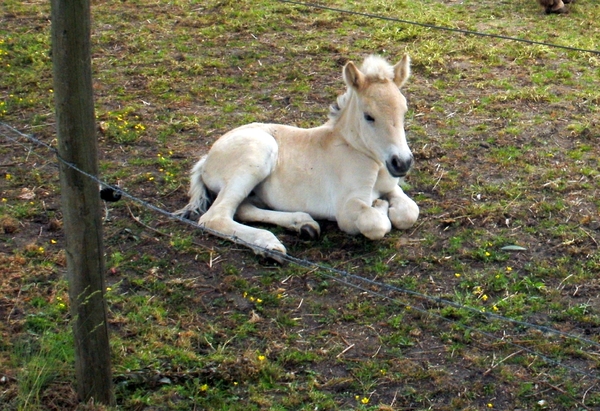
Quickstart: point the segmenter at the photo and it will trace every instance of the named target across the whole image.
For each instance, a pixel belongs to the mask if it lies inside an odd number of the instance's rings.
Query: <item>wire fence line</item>
[[[47,161],[47,157],[36,152],[32,144],[38,147],[43,147],[55,155],[58,161],[89,178],[101,187],[109,188],[119,192],[124,197],[139,204],[143,207],[173,220],[181,222],[201,231],[252,249],[258,253],[302,267],[314,270],[319,270],[319,274],[337,282],[369,294],[375,297],[382,298],[407,308],[459,326],[464,329],[481,335],[493,340],[500,340],[493,334],[448,318],[429,309],[421,308],[413,304],[409,304],[389,294],[400,294],[439,306],[450,307],[468,312],[487,319],[499,321],[528,329],[534,329],[541,332],[577,342],[586,346],[600,349],[600,343],[584,337],[555,329],[547,326],[526,322],[458,303],[444,298],[428,295],[371,279],[363,276],[339,269],[253,245],[237,237],[221,233],[203,226],[195,222],[169,212],[104,181],[99,178],[84,171],[61,157],[56,148],[38,139],[32,135],[24,133],[1,121],[0,125],[9,132],[0,130],[0,135],[6,139],[28,150],[32,154]],[[503,338],[505,343],[540,359],[548,364],[559,366],[570,371],[593,379],[600,380],[600,376],[563,363],[522,345]],[[27,145],[18,140],[23,138],[31,144]],[[378,291],[366,287],[375,287]]]
[[[489,33],[485,33],[471,30],[434,25],[435,24],[424,23],[387,16],[338,8],[319,4],[299,1],[295,0],[276,0],[276,1],[309,8],[318,9],[339,13],[398,23],[412,25],[437,30],[475,36],[492,38],[529,44],[561,49],[570,51],[590,53],[600,55],[600,50],[587,49],[550,43],[503,35]]]

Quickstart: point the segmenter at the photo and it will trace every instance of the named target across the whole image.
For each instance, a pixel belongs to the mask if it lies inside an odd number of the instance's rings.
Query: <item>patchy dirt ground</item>
[[[325,121],[328,107],[342,90],[341,68],[349,59],[358,60],[369,50],[396,57],[407,51],[413,56],[413,74],[404,91],[411,107],[406,128],[417,164],[407,180],[407,191],[421,205],[422,215],[415,228],[373,242],[341,233],[333,222],[323,222],[319,241],[307,241],[274,229],[292,256],[319,264],[310,268],[274,264],[230,243],[210,237],[126,199],[106,206],[104,221],[109,312],[117,397],[121,409],[314,409],[557,410],[596,409],[600,404],[598,373],[600,349],[600,202],[598,57],[463,35],[453,41],[446,34],[279,4],[256,8],[251,2],[201,4],[94,4],[93,54],[101,175],[136,197],[169,211],[187,204],[187,170],[220,134],[236,125],[259,120],[313,127]],[[0,363],[0,403],[14,410],[35,387],[24,383],[45,372],[28,358],[37,352],[58,370],[36,389],[40,409],[74,409],[76,401],[68,366],[45,351],[49,333],[68,335],[69,321],[57,170],[53,154],[32,145],[12,129],[0,124],[0,268]],[[49,14],[45,5],[18,6],[9,2],[2,10],[1,20],[13,31],[2,31],[1,63],[11,67],[0,83],[0,121],[53,145],[55,141],[48,48]],[[505,29],[509,36],[527,27],[530,34],[543,25],[527,13],[538,13],[536,6],[508,13],[488,2],[472,3],[440,2],[460,25]],[[589,16],[575,8],[570,21],[554,19],[547,38],[558,41],[566,25],[589,27]],[[487,9],[506,25],[481,24]],[[440,25],[442,17],[435,13],[428,17]]]

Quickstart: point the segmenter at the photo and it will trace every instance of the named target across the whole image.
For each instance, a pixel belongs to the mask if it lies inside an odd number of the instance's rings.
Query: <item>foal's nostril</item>
[[[411,167],[413,162],[412,154],[408,159],[403,159],[396,155],[394,155],[386,164],[388,170],[392,176],[397,177],[401,177],[407,174]]]

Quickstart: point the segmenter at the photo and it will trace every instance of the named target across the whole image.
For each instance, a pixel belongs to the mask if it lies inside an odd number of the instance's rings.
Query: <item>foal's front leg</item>
[[[398,229],[407,229],[413,226],[417,220],[419,215],[419,207],[411,198],[407,196],[399,186],[396,186],[393,191],[386,196],[389,203],[388,215],[394,227]]]
[[[387,201],[378,199],[372,204],[368,204],[363,198],[355,197],[347,200],[336,217],[339,226],[341,230],[351,234],[356,234],[360,233],[370,239],[375,240],[381,239],[390,231],[392,226],[388,214],[389,205]]]

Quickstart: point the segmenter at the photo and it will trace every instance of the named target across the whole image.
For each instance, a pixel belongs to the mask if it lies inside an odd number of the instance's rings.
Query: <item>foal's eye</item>
[[[372,123],[376,120],[370,115],[366,113],[364,113],[364,118],[367,122]]]

